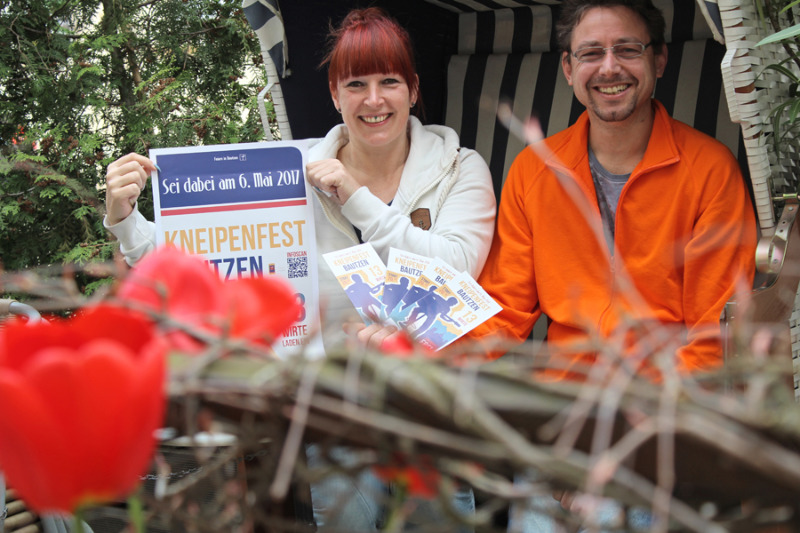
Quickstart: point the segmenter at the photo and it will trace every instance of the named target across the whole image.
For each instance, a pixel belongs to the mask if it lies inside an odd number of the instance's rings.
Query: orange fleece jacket
[[[724,144],[670,117],[660,102],[653,100],[655,119],[647,150],[622,190],[616,214],[615,253],[612,257],[604,240],[596,238],[591,223],[602,224],[587,154],[589,120],[585,112],[573,126],[545,140],[553,155],[544,163],[529,147],[519,154],[511,168],[503,188],[493,246],[478,282],[504,307],[500,313],[473,331],[473,339],[499,334],[520,342],[526,339],[542,312],[549,318],[548,345],[558,347],[585,341],[594,334],[606,339],[620,339],[626,353],[633,353],[638,339],[640,357],[647,348],[631,327],[632,318],[640,324],[657,324],[674,339],[675,329],[682,335],[677,354],[679,368],[686,371],[714,368],[723,361],[718,324],[723,307],[741,281],[752,287],[757,230],[750,197],[736,160]],[[560,172],[584,197],[582,211],[553,172]],[[593,362],[595,354],[571,355],[573,361]]]

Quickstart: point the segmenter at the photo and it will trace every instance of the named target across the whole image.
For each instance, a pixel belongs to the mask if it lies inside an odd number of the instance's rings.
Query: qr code
[[[287,257],[288,263],[288,278],[293,278],[308,277],[308,264],[307,257]]]

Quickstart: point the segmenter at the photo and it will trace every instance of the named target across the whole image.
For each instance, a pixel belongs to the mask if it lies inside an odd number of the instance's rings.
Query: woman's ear
[[[420,91],[419,78],[418,74],[414,74],[416,82],[415,84],[415,88],[410,95],[410,102],[412,103],[412,107],[418,102],[419,98]]]
[[[331,95],[332,100],[336,109],[339,113],[341,113],[341,109],[338,98],[338,91],[335,85],[331,83],[330,85],[329,83],[329,88]]]

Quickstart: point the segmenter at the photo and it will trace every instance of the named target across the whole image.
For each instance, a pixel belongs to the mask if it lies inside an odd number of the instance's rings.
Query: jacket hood
[[[416,196],[421,189],[434,183],[421,181],[420,176],[443,176],[446,170],[451,167],[458,157],[460,146],[459,137],[453,129],[440,125],[424,125],[414,116],[409,116],[409,125],[410,147],[403,174],[395,199],[405,203]],[[324,138],[309,140],[308,162],[337,157],[339,151],[349,140],[349,133],[345,124],[339,124],[330,130]]]

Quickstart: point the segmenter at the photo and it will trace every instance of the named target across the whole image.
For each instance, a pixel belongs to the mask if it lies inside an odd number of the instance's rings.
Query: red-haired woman
[[[328,64],[330,96],[345,122],[331,129],[323,139],[312,140],[308,153],[307,180],[318,189],[314,203],[317,250],[321,254],[369,241],[385,263],[391,247],[431,257],[438,256],[459,271],[465,271],[478,278],[491,245],[496,207],[489,169],[478,152],[461,147],[456,131],[440,125],[424,125],[410,112],[421,107],[419,84],[409,33],[377,7],[351,11],[338,28],[331,32],[331,48],[323,64]],[[123,156],[108,166],[105,226],[117,237],[127,262],[132,265],[155,246],[155,226],[139,213],[134,204],[155,166],[149,158],[135,153]],[[342,323],[358,320],[352,305],[324,261],[318,261],[325,347],[328,351],[345,340]]]
[[[461,147],[457,133],[448,127],[423,124],[410,112],[421,108],[420,88],[409,34],[396,21],[377,8],[350,11],[338,28],[331,32],[331,45],[326,61],[331,99],[344,120],[309,150],[308,181],[318,189],[315,216],[319,253],[341,249],[362,242],[370,242],[385,262],[392,247],[430,257],[439,256],[459,271],[466,270],[475,277],[480,273],[491,243],[495,213],[495,201],[488,167],[478,153]],[[323,268],[320,272],[320,294],[330,295],[342,292],[330,271]],[[344,298],[331,299],[325,312],[336,317],[352,311],[352,304]]]
[[[316,190],[315,209],[316,242],[319,255],[369,241],[385,262],[392,247],[431,257],[438,256],[457,269],[478,277],[491,246],[496,206],[489,169],[477,152],[461,147],[457,132],[444,126],[423,125],[410,111],[421,107],[419,83],[409,34],[393,19],[377,7],[351,11],[331,36],[331,48],[323,64],[328,64],[331,97],[344,122],[334,128],[322,139],[312,142],[308,153],[307,178]],[[131,265],[155,245],[155,229],[132,207],[155,164],[144,156],[130,153],[108,166],[106,227],[119,238],[125,257]],[[349,478],[330,477],[311,487],[318,527],[346,531],[375,530],[380,513],[379,499],[368,493],[385,489],[375,477],[365,472],[355,485]],[[341,324],[350,321],[355,310],[329,269],[320,265],[319,274],[325,347],[327,351],[345,339]],[[409,521],[429,524],[446,519],[437,502],[419,502]],[[458,491],[454,505],[469,513],[475,505],[471,490]],[[335,448],[344,462],[353,459],[347,449]],[[318,449],[309,447],[309,462],[320,460]]]
[[[439,256],[458,270],[465,270],[474,276],[480,273],[491,243],[495,213],[495,203],[489,170],[479,153],[460,147],[459,137],[453,129],[432,125],[424,126],[410,111],[421,108],[419,83],[409,33],[377,7],[351,11],[331,34],[331,47],[326,59],[331,97],[345,124],[334,127],[321,141],[310,148],[306,179],[317,188],[316,214],[317,245],[321,253],[351,246],[359,242],[370,242],[385,262],[391,246],[429,257]],[[334,476],[312,485],[312,498],[318,528],[345,531],[375,530],[380,511],[376,494],[383,490],[379,481],[367,473],[360,476],[356,485],[348,478]],[[428,525],[447,520],[437,502],[417,501],[415,512],[407,518],[409,526]],[[458,491],[452,504],[463,513],[471,513],[475,506],[471,490]],[[320,294],[331,294],[339,287],[330,272],[320,272]],[[352,459],[345,449],[335,449],[336,459],[345,463]],[[317,462],[318,450],[308,449],[310,462]],[[333,312],[352,309],[349,302],[341,301],[344,307]]]

